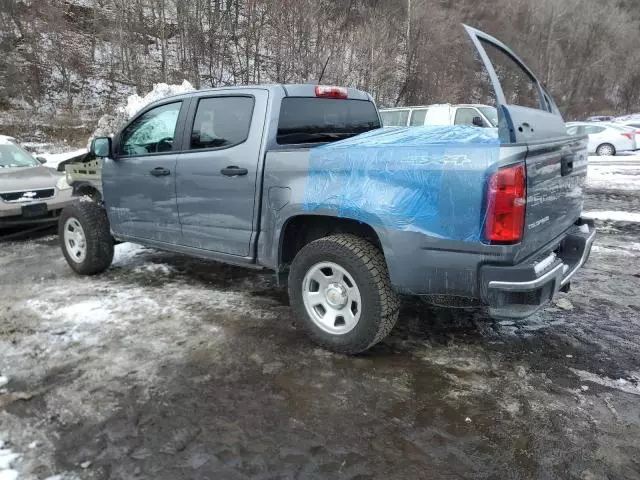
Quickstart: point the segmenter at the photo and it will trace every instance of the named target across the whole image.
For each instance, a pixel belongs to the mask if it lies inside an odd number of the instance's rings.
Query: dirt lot
[[[640,223],[600,223],[601,231],[589,263],[575,278],[572,292],[536,316],[522,323],[494,322],[480,311],[439,309],[411,300],[405,301],[398,326],[389,338],[366,355],[354,359],[317,349],[294,326],[285,291],[275,285],[272,276],[138,248],[128,244],[118,245],[115,265],[104,275],[91,279],[75,277],[64,262],[54,235],[0,244],[0,377],[0,431],[0,478],[9,478],[8,451],[21,455],[11,464],[21,479],[159,479],[384,478],[527,478],[640,479]],[[586,208],[640,211],[640,192],[593,191]]]

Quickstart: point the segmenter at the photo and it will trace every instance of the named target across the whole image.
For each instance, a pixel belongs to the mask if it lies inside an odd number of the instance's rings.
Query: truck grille
[[[55,192],[56,191],[52,188],[48,189],[34,190],[29,190],[14,192],[0,193],[0,198],[7,202],[23,202],[35,200],[39,200],[51,198],[54,196]]]

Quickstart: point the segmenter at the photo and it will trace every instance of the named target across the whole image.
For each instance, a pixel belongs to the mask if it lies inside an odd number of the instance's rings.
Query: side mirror
[[[476,116],[475,118],[474,116],[472,122],[473,126],[482,127],[486,126],[485,125],[483,120],[480,116]]]
[[[112,143],[111,138],[107,137],[98,137],[92,141],[90,150],[92,154],[99,158],[107,158],[111,157],[112,151]]]
[[[43,157],[42,157],[39,156],[35,157],[37,161],[41,164],[46,164],[47,162],[47,160]]]

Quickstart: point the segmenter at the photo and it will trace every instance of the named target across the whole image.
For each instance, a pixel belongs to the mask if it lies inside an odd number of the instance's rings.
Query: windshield
[[[16,145],[8,144],[0,144],[0,169],[5,168],[9,168],[32,167],[40,164],[29,154]]]
[[[498,125],[498,116],[497,109],[494,107],[478,107],[481,112],[482,112],[492,125],[493,127],[497,127]]]

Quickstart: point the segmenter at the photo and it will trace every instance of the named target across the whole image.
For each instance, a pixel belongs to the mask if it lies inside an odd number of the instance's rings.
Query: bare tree
[[[18,111],[27,105],[54,118],[63,114],[93,120],[109,104],[135,91],[142,93],[158,82],[181,82],[184,77],[198,87],[242,83],[279,82],[306,82],[316,80],[326,63],[324,81],[358,87],[372,92],[380,105],[469,101],[492,102],[492,91],[460,23],[465,22],[487,31],[513,47],[548,86],[569,119],[591,113],[621,113],[640,110],[640,0],[620,0],[614,4],[591,0],[496,0],[489,2],[467,0],[211,0],[0,0],[0,73],[4,80],[0,85],[0,110]]]

